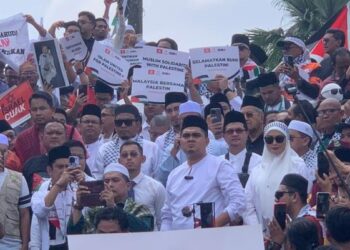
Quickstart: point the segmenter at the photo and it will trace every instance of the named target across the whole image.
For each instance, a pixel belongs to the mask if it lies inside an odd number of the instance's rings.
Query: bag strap
[[[246,153],[244,162],[242,168],[242,173],[246,173],[244,174],[248,173],[248,169],[250,161],[252,154],[252,152],[251,151],[247,151]]]

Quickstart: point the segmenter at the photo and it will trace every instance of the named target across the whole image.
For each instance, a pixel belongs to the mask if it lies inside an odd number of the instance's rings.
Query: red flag
[[[345,47],[349,49],[348,42],[348,27],[349,9],[349,2],[340,12],[335,20],[330,26],[329,28],[333,28],[342,30],[345,34],[346,41],[345,42]],[[324,49],[322,40],[321,38],[311,50],[311,57],[317,60],[317,61],[321,61],[324,55]]]

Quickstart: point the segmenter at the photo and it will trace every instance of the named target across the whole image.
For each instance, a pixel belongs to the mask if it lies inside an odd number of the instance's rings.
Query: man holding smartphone
[[[69,168],[69,161],[68,159],[71,154],[69,148],[65,146],[59,146],[50,150],[48,154],[49,161],[48,162],[47,171],[51,178],[43,183],[40,187],[38,191],[33,194],[32,201],[32,208],[35,218],[32,222],[31,231],[31,246],[35,246],[40,248],[43,250],[47,250],[51,247],[55,247],[55,249],[68,249],[67,240],[67,228],[69,219],[72,209],[74,194],[71,184],[75,180],[75,176],[80,174],[81,170],[78,168]]]
[[[308,194],[307,190],[308,188],[308,180],[302,176],[298,174],[287,174],[282,180],[278,189],[275,194],[276,202],[285,204],[286,214],[293,220],[300,217],[304,217],[312,222],[316,224],[318,231],[319,237],[319,241],[323,244],[322,228],[320,224],[316,218],[316,213],[307,202],[307,198]],[[277,245],[282,245],[285,237],[284,233],[281,227],[277,221],[275,217],[270,223],[268,227],[270,232],[271,241],[277,243]]]

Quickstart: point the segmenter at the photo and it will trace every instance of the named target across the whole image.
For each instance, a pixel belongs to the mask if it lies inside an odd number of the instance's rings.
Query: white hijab
[[[273,217],[273,207],[275,199],[274,195],[276,191],[277,191],[281,181],[286,174],[293,172],[293,166],[300,165],[303,161],[291,147],[289,140],[288,127],[284,123],[278,122],[272,122],[267,125],[264,130],[264,137],[271,131],[279,131],[286,137],[285,141],[286,145],[285,150],[279,155],[272,154],[265,145],[264,147],[261,164],[262,166],[261,176],[259,177],[259,181],[257,187],[259,191],[259,198],[261,202],[261,215],[263,220],[270,219]]]

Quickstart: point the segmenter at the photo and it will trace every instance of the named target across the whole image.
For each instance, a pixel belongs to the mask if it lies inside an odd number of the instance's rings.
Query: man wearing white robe
[[[172,171],[169,176],[166,188],[166,199],[165,204],[162,210],[162,220],[161,231],[194,228],[193,220],[192,216],[186,218],[182,213],[182,209],[193,204],[200,202],[211,202],[215,203],[215,222],[214,226],[223,226],[228,224],[243,212],[245,207],[245,199],[242,187],[237,176],[228,162],[218,157],[207,154],[206,147],[209,143],[208,134],[208,127],[203,118],[196,116],[187,116],[183,122],[180,135],[180,144],[187,157],[187,161]]]
[[[97,105],[89,104],[84,106],[81,117],[80,122],[80,129],[84,143],[86,147],[88,153],[88,157],[86,162],[90,169],[93,176],[97,178],[99,174],[98,169],[94,167],[95,158],[97,153],[99,149],[103,143],[99,138],[102,127],[101,118],[101,109]]]

